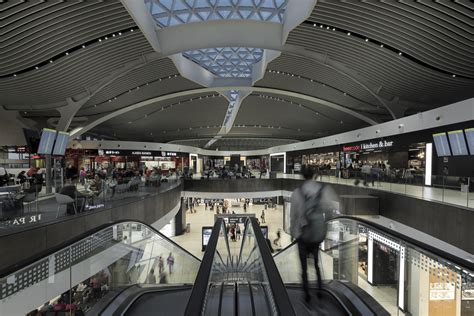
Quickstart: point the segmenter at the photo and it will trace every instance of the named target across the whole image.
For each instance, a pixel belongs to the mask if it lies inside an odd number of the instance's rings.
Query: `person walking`
[[[158,260],[159,274],[161,275],[164,271],[164,263],[162,255],[160,255]]]
[[[313,255],[315,268],[318,280],[318,297],[322,296],[320,292],[322,288],[321,276],[318,259],[320,243],[324,240],[326,233],[326,222],[332,210],[336,209],[337,197],[329,186],[313,181],[314,171],[310,166],[302,166],[302,174],[305,180],[302,186],[294,191],[291,196],[291,204],[292,206],[290,231],[292,236],[297,242],[302,274],[302,280],[306,303],[310,303],[311,297],[309,290],[307,271],[307,259],[308,255]]]
[[[267,223],[265,221],[265,210],[262,210],[260,218],[261,218],[261,222],[263,223]]]
[[[169,273],[171,276],[173,268],[174,264],[174,258],[171,252],[170,252],[168,257],[167,260],[167,264],[169,268]]]

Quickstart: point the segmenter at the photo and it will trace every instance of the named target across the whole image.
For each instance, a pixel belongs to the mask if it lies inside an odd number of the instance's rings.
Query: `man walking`
[[[335,209],[337,197],[329,186],[313,181],[314,171],[310,166],[302,166],[302,174],[305,180],[302,186],[293,192],[291,198],[291,225],[290,229],[292,237],[296,239],[298,246],[299,256],[301,263],[303,287],[305,295],[305,300],[308,304],[312,298],[309,292],[307,269],[307,258],[309,254],[313,255],[318,282],[318,297],[322,296],[320,292],[322,286],[318,258],[320,243],[324,240],[326,233],[326,221],[328,220],[329,212]]]

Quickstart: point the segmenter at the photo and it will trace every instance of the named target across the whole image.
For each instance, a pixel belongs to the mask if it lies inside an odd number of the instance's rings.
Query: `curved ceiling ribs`
[[[309,17],[290,33],[280,56],[272,62],[262,79],[251,89],[236,84],[231,86],[258,96],[305,109],[309,114],[337,122],[337,118],[321,113],[292,98],[313,102],[358,118],[368,124],[374,124],[378,121],[398,117],[465,99],[474,96],[474,51],[472,43],[473,30],[469,8],[462,2],[420,0],[415,2],[388,1],[382,2],[340,2],[319,0]],[[83,104],[74,113],[75,117],[90,118],[88,127],[98,124],[151,100],[172,101],[145,115],[150,115],[189,101],[173,101],[171,97],[207,92],[204,88],[178,75],[179,70],[164,56],[154,51],[120,2],[15,2],[4,8],[4,33],[1,38],[5,48],[0,57],[0,89],[2,96],[1,106],[9,110],[53,110],[67,111],[67,104]],[[224,92],[224,88],[210,88],[209,93]],[[270,124],[259,124],[265,128],[274,127]],[[200,126],[188,124],[192,130]]]

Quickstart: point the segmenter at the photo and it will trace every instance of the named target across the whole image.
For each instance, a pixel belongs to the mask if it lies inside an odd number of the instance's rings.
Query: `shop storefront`
[[[163,173],[169,172],[173,172],[177,170],[182,171],[183,167],[189,165],[189,154],[185,153],[158,151],[124,150],[115,149],[81,150],[68,150],[66,156],[66,164],[71,164],[78,167],[78,169],[83,168],[88,172],[92,173],[96,170],[106,169],[107,170],[116,168],[121,169],[134,169],[143,170],[146,168],[157,168],[161,169]]]

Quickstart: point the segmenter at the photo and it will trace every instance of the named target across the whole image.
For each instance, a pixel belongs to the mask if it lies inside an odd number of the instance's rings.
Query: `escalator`
[[[472,263],[399,234],[394,237],[386,229],[358,219],[346,217],[329,221],[327,238],[321,246],[319,258],[323,281],[323,291],[317,291],[312,259],[308,260],[311,300],[306,304],[301,286],[297,244],[292,243],[273,257],[255,218],[247,218],[241,243],[229,242],[228,229],[221,218],[216,221],[202,261],[198,259],[152,228],[137,222],[118,223],[97,231],[93,234],[5,276],[0,279],[0,315],[24,315],[37,308],[47,301],[60,298],[86,315],[319,315],[380,315],[429,314],[412,309],[414,305],[420,306],[419,297],[429,294],[428,311],[443,308],[440,302],[447,302],[453,295],[458,305],[456,315],[474,315],[469,293],[474,292]],[[171,268],[166,263],[171,253],[175,264]],[[426,280],[423,284],[420,275]]]

